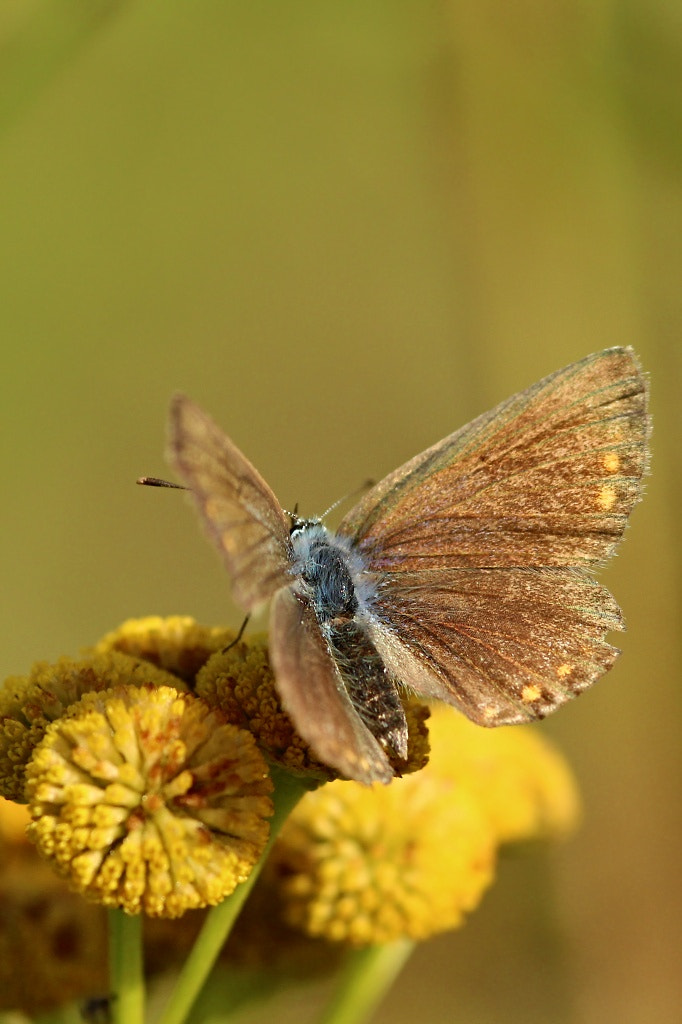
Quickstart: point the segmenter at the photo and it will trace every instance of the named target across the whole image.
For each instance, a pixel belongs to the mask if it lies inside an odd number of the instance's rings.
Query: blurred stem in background
[[[103,25],[124,6],[124,0],[61,0],[56,4],[50,0],[40,0],[23,24],[5,38],[0,46],[0,138],[41,92],[60,72]]]
[[[407,938],[381,946],[371,946],[349,952],[342,970],[338,978],[334,993],[326,1010],[319,1019],[319,1024],[360,1024],[371,1019],[373,1013],[399,974],[416,944]]]

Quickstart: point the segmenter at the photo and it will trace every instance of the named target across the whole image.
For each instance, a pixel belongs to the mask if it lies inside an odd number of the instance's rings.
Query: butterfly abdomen
[[[323,630],[337,667],[349,696],[362,721],[385,749],[393,751],[403,759],[407,757],[407,723],[396,683],[367,634],[362,623],[354,620],[343,622],[329,623]]]

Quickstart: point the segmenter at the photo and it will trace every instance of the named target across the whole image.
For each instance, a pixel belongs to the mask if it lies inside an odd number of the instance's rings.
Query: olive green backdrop
[[[676,0],[522,0],[234,3],[223,0],[58,3],[1,1],[0,6],[0,301],[2,498],[2,673],[25,672],[34,659],[73,653],[130,615],[184,612],[207,622],[239,623],[226,578],[181,495],[135,488],[140,473],[164,474],[163,435],[168,397],[181,388],[210,410],[269,480],[283,504],[313,515],[545,373],[610,344],[633,344],[650,374],[655,428],[651,477],[618,559],[602,574],[627,614],[623,659],[595,689],[541,728],[558,741],[579,775],[585,802],[585,826],[569,844],[504,860],[496,885],[464,930],[422,946],[376,1018],[380,1022],[663,1024],[679,1021],[681,1000],[679,515],[682,228],[682,25]],[[290,1019],[308,1020],[308,993],[289,994]]]

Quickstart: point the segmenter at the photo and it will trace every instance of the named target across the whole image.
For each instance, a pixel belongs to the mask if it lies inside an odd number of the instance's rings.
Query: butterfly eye
[[[294,512],[285,514],[289,516],[291,523],[289,533],[290,540],[300,536],[306,531],[321,524],[320,518],[301,518]]]
[[[292,539],[303,532],[305,528],[305,521],[292,514],[291,517],[291,524],[289,534],[290,538]]]

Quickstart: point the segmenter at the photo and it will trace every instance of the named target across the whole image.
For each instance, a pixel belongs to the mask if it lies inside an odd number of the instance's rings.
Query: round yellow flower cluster
[[[189,683],[193,683],[197,673],[211,655],[224,649],[234,640],[234,632],[222,627],[204,627],[188,616],[148,617],[126,620],[117,628],[104,636],[95,646],[94,651],[101,654],[118,651],[149,662]]]
[[[27,677],[9,679],[0,693],[0,793],[29,805],[28,835],[42,855],[73,888],[98,904],[165,919],[220,902],[248,877],[268,843],[269,823],[281,778],[297,779],[303,797],[285,822],[226,951],[242,962],[283,961],[320,965],[311,946],[328,950],[420,939],[460,925],[493,880],[498,850],[507,842],[564,836],[574,827],[580,810],[573,778],[561,755],[529,728],[483,730],[442,705],[431,713],[408,695],[403,700],[409,727],[408,759],[389,787],[338,780],[297,734],[278,697],[264,638],[235,642],[234,634],[177,617],[131,620],[108,635],[78,661],[64,658],[53,665],[38,664]],[[190,932],[174,923],[174,937],[182,945]]]
[[[64,717],[51,725],[27,768],[27,792],[32,819],[28,837],[83,894],[108,906],[120,906],[130,914],[143,910],[149,916],[175,917],[192,908],[217,904],[248,876],[268,840],[272,783],[251,734],[224,723],[220,715],[195,697],[167,687],[147,688],[124,687],[85,695]]]
[[[390,942],[406,936],[416,941],[460,925],[466,913],[475,908],[493,878],[498,850],[504,843],[540,838],[561,838],[576,826],[580,804],[572,775],[559,753],[531,729],[483,730],[446,707],[435,708],[430,721],[431,760],[423,772],[393,781],[389,787],[334,782],[304,797],[285,825],[266,868],[263,883],[278,887],[284,921],[308,934],[357,946]]]
[[[280,703],[263,637],[246,646],[226,629],[202,627],[188,617],[132,619],[105,637],[79,661],[64,657],[54,664],[38,663],[27,677],[10,677],[0,692],[0,795],[29,803],[32,818],[28,836],[72,886],[89,898],[134,913],[170,917],[223,900],[251,871],[268,841],[272,783],[266,759],[305,777],[311,786],[335,776],[298,735]],[[426,708],[406,698],[410,740],[405,772],[422,767],[427,758]]]

